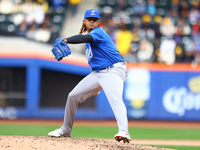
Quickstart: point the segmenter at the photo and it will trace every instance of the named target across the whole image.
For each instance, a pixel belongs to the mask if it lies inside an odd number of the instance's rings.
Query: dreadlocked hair
[[[81,34],[85,32],[86,32],[86,27],[84,23],[83,23],[81,28],[79,34]]]

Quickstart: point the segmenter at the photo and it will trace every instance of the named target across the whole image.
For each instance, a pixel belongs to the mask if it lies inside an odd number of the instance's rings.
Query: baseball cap
[[[97,19],[101,18],[99,16],[99,11],[95,9],[89,9],[87,10],[86,11],[84,17],[84,19],[90,17],[99,18]]]

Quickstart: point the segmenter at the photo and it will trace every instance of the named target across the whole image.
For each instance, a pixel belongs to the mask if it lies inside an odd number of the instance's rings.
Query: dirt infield
[[[182,140],[140,140],[136,139],[132,140],[129,144],[121,142],[116,142],[113,138],[113,140],[98,139],[78,138],[73,137],[69,138],[55,138],[35,136],[0,136],[0,149],[5,150],[50,150],[64,149],[69,150],[131,150],[166,150],[168,149],[153,147],[155,146],[143,146],[146,145],[175,145],[196,146],[200,146],[200,141]],[[200,129],[200,122],[180,122],[158,121],[129,121],[129,127],[135,127],[168,128],[191,128]],[[63,120],[0,120],[0,124],[12,124],[35,125],[58,125],[58,126],[62,125]],[[111,120],[109,121],[95,121],[75,120],[74,125],[75,126],[117,126],[116,121]]]

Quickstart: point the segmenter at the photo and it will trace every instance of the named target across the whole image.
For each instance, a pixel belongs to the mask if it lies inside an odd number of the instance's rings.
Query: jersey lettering
[[[86,52],[86,56],[87,58],[89,63],[90,60],[93,56],[92,50],[90,45],[89,44],[89,48],[86,49],[85,54]]]

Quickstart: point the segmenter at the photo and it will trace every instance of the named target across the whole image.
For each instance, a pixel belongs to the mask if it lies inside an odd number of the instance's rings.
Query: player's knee
[[[72,98],[73,100],[75,96],[71,91],[68,95],[68,99],[72,100]]]
[[[71,101],[79,103],[80,100],[78,99],[80,99],[79,96],[76,96],[78,95],[72,92],[70,92],[68,96],[68,101]]]

